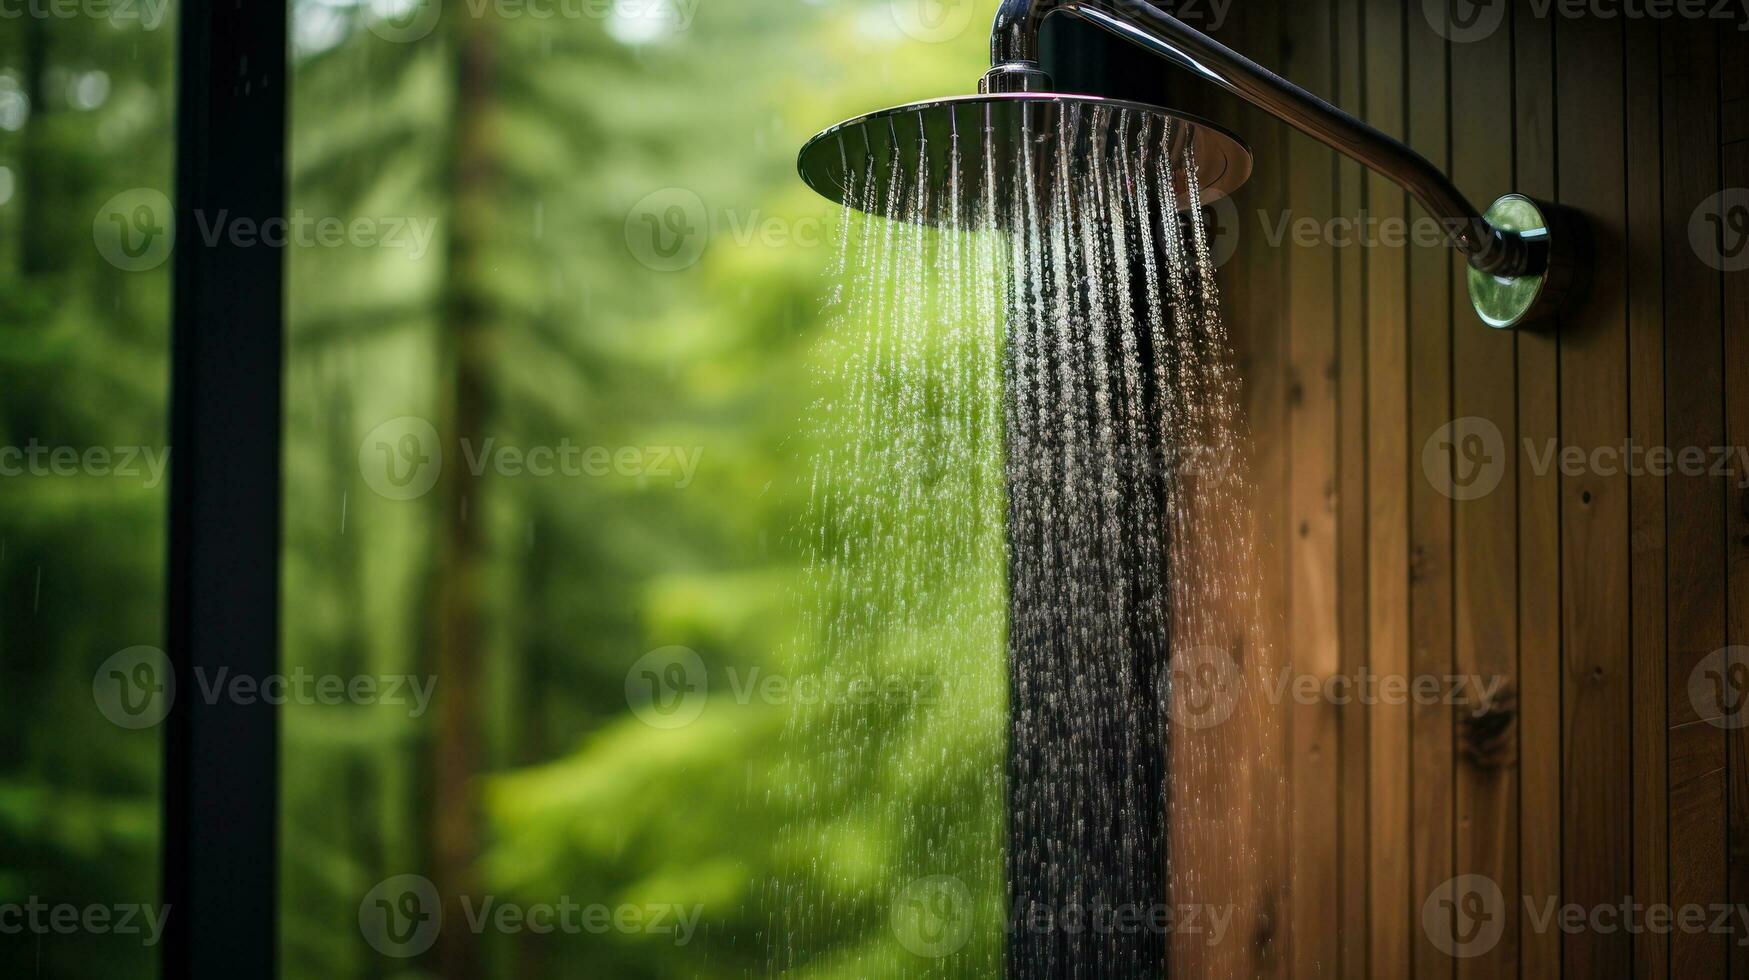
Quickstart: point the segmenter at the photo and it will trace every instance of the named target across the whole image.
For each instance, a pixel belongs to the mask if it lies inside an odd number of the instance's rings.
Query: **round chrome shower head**
[[[1251,152],[1235,135],[1210,122],[1148,104],[1083,95],[1025,92],[965,96],[915,103],[876,112],[836,125],[815,136],[802,148],[797,165],[802,178],[814,190],[835,203],[846,203],[847,187],[856,187],[850,206],[903,218],[909,209],[889,202],[895,166],[904,176],[899,186],[912,190],[921,172],[934,205],[915,217],[931,224],[942,224],[954,215],[976,215],[975,204],[983,199],[986,170],[1010,181],[1025,173],[1024,147],[1031,146],[1035,178],[1043,185],[1060,161],[1063,139],[1068,138],[1070,167],[1085,167],[1096,149],[1115,153],[1119,141],[1157,161],[1163,153],[1169,158],[1181,209],[1187,201],[1183,163],[1193,150],[1203,202],[1211,202],[1236,190],[1251,174]],[[956,192],[965,210],[953,211],[938,205]],[[958,166],[951,148],[958,137]]]

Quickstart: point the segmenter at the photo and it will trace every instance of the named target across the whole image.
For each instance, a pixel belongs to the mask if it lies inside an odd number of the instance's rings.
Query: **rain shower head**
[[[980,95],[912,104],[874,113],[832,127],[807,142],[797,163],[804,182],[829,199],[881,214],[935,223],[975,207],[987,173],[1012,180],[1030,147],[1067,150],[1070,167],[1080,166],[1113,140],[1158,140],[1165,148],[1180,191],[1178,201],[1188,204],[1181,158],[1193,151],[1203,201],[1214,200],[1235,190],[1250,175],[1250,152],[1236,136],[1206,121],[1146,104],[1056,92],[1038,57],[1039,30],[1047,16],[1059,13],[1083,19],[1227,90],[1402,186],[1445,226],[1451,244],[1468,259],[1472,304],[1489,327],[1516,327],[1555,315],[1579,293],[1589,267],[1586,226],[1578,214],[1554,204],[1508,193],[1483,214],[1436,167],[1403,144],[1142,0],[1002,0],[992,31],[992,68],[980,82]],[[865,175],[899,171],[952,207],[904,210],[888,199],[878,180],[862,182]]]
[[[1071,168],[1083,170],[1094,153],[1127,149],[1142,159],[1153,153],[1168,162],[1180,202],[1187,202],[1184,161],[1194,156],[1202,202],[1214,201],[1238,188],[1251,173],[1251,152],[1235,135],[1209,122],[1142,103],[1088,96],[1037,92],[1013,92],[949,98],[896,107],[844,122],[813,137],[800,153],[799,168],[803,181],[828,200],[895,217],[905,216],[903,203],[887,199],[895,187],[911,187],[922,174],[926,200],[938,203],[913,216],[932,225],[975,219],[987,192],[987,175],[1006,180],[1029,171],[1025,153],[1032,152],[1034,178],[1042,186],[1053,162],[1066,149]],[[897,182],[882,179],[896,169],[908,179]]]

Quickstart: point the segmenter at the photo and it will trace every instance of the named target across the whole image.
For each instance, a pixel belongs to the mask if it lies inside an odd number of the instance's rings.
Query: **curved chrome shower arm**
[[[1301,131],[1388,178],[1410,193],[1447,227],[1453,243],[1477,270],[1499,276],[1536,275],[1548,266],[1547,241],[1543,236],[1529,237],[1492,226],[1441,170],[1411,148],[1142,0],[1003,0],[992,31],[992,69],[982,85],[987,92],[1048,90],[1050,82],[1038,63],[1038,39],[1043,20],[1053,13],[1068,13],[1101,27],[1228,90]]]

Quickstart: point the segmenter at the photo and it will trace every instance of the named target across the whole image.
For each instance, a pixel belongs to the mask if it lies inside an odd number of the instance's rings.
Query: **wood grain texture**
[[[1726,635],[1724,481],[1720,476],[1676,473],[1667,478],[1668,530],[1668,760],[1670,837],[1682,845],[1670,848],[1669,897],[1675,905],[1722,903],[1726,898],[1726,742],[1722,728],[1702,718],[1689,694],[1690,677],[1706,657],[1724,645]],[[1666,387],[1666,429],[1672,450],[1722,446],[1724,434],[1720,271],[1702,258],[1689,237],[1691,217],[1720,187],[1718,154],[1699,151],[1698,146],[1719,144],[1718,66],[1714,24],[1671,20],[1662,29],[1662,88],[1664,139],[1663,207],[1665,295],[1667,377],[1681,380]],[[1670,973],[1674,978],[1725,976],[1727,951],[1725,936],[1678,931],[1670,937]]]
[[[1257,244],[1267,220],[1366,216],[1376,223],[1423,213],[1386,179],[1353,171],[1249,109],[1234,116],[1256,151],[1263,186],[1245,191],[1246,256],[1241,262],[1244,352],[1259,512],[1278,533],[1264,602],[1281,613],[1295,670],[1385,675],[1506,674],[1516,689],[1515,725],[1483,753],[1461,707],[1382,704],[1337,710],[1295,708],[1281,752],[1291,774],[1274,881],[1291,881],[1293,903],[1276,928],[1274,976],[1749,977],[1749,951],[1722,935],[1535,927],[1526,907],[1749,902],[1749,732],[1729,732],[1698,717],[1687,691],[1693,666],[1726,643],[1749,643],[1749,491],[1746,474],[1685,478],[1607,465],[1624,446],[1741,446],[1749,437],[1749,274],[1720,274],[1688,241],[1697,206],[1724,187],[1749,187],[1749,39],[1732,24],[1556,16],[1537,0],[1516,0],[1500,33],[1462,44],[1438,36],[1418,0],[1324,0],[1247,6],[1232,43],[1423,151],[1481,206],[1509,189],[1574,206],[1593,224],[1597,258],[1591,294],[1556,325],[1502,334],[1481,328],[1462,293],[1461,267],[1440,248],[1319,251]],[[1509,904],[1506,936],[1482,956],[1454,961],[1433,943],[1421,919],[1428,894],[1462,872],[1495,878]],[[1422,451],[1438,428],[1461,416],[1486,417],[1499,428],[1509,459],[1494,494],[1454,503],[1424,474]],[[1561,465],[1563,446],[1582,452],[1578,465]]]
[[[1364,674],[1368,663],[1367,403],[1365,266],[1371,249],[1357,246],[1339,250],[1335,304],[1338,339],[1336,357],[1338,441],[1337,482],[1338,621],[1341,674],[1351,678]],[[1367,807],[1369,707],[1352,703],[1339,708],[1340,844],[1339,977],[1368,976],[1368,885],[1370,820]],[[1363,112],[1364,0],[1341,0],[1336,8],[1337,104],[1352,112]],[[1366,170],[1354,161],[1338,159],[1337,195],[1341,216],[1358,226],[1365,220]]]
[[[1586,465],[1562,472],[1565,807],[1563,874],[1565,899],[1586,908],[1620,905],[1631,893],[1630,777],[1629,642],[1629,484],[1623,471]],[[1592,451],[1624,444],[1629,434],[1625,285],[1628,271],[1623,243],[1626,233],[1622,32],[1621,23],[1593,18],[1561,18],[1556,21],[1560,201],[1581,210],[1595,227],[1596,277],[1590,295],[1562,325],[1561,370],[1562,446]],[[1632,960],[1631,937],[1624,931],[1581,930],[1563,934],[1564,968],[1570,975],[1592,977],[1629,976]]]
[[[1260,538],[1258,581],[1260,603],[1265,611],[1258,652],[1271,675],[1289,665],[1284,621],[1277,615],[1285,604],[1287,574],[1283,549],[1287,536],[1282,502],[1287,482],[1283,453],[1286,409],[1285,332],[1286,274],[1279,251],[1267,249],[1256,216],[1280,212],[1286,205],[1285,129],[1261,111],[1247,107],[1242,115],[1256,154],[1256,176],[1247,197],[1239,202],[1241,241],[1253,293],[1249,300],[1259,312],[1246,356],[1255,368],[1246,377],[1247,416],[1256,438],[1252,476]],[[1289,757],[1285,712],[1277,706],[1262,749],[1282,778],[1264,781],[1259,790],[1270,819],[1260,822],[1259,852],[1275,859],[1258,903],[1267,913],[1259,923],[1256,976],[1292,977],[1296,943],[1290,912],[1295,891],[1292,824],[1281,816],[1293,805],[1285,777]],[[1247,28],[1246,50],[1280,63],[1286,43],[1279,6],[1271,4],[1249,6],[1243,13]]]
[[[1562,661],[1561,486],[1558,472],[1521,465],[1518,490],[1519,552],[1518,596],[1520,697],[1519,828],[1520,895],[1533,901],[1560,900],[1563,844]],[[1558,199],[1553,24],[1534,15],[1534,0],[1521,0],[1514,6],[1516,189],[1545,201]],[[1560,323],[1516,333],[1518,384],[1518,430],[1521,439],[1542,446],[1560,439]],[[1556,932],[1521,927],[1519,976],[1526,978],[1558,977],[1561,969],[1560,936]]]
[[[1668,902],[1668,799],[1666,719],[1666,492],[1663,478],[1641,470],[1630,477],[1632,635],[1633,893],[1642,903]],[[1662,152],[1659,141],[1661,97],[1657,32],[1641,31],[1627,34],[1626,93],[1628,224],[1628,315],[1630,428],[1636,446],[1665,446],[1665,341],[1662,239]],[[1668,976],[1669,942],[1663,933],[1647,932],[1634,937],[1634,975],[1649,980]]]
[[[1508,333],[1478,328],[1468,294],[1467,265],[1455,254],[1448,260],[1452,297],[1452,417],[1482,420],[1500,434],[1498,469],[1489,471],[1493,489],[1472,498],[1467,493],[1453,504],[1454,649],[1457,675],[1468,678],[1467,693],[1452,709],[1457,745],[1455,800],[1455,873],[1481,876],[1495,883],[1506,898],[1501,939],[1492,946],[1457,962],[1458,977],[1497,978],[1517,975],[1519,924],[1517,733],[1517,540],[1518,470],[1514,336]],[[1509,30],[1500,30],[1474,42],[1450,44],[1451,72],[1465,82],[1451,87],[1451,178],[1479,208],[1511,186],[1514,165],[1511,144],[1500,139],[1493,107],[1511,103],[1512,39]]]
[[[1367,423],[1368,652],[1371,670],[1379,676],[1407,676],[1409,669],[1410,550],[1408,480],[1412,467],[1408,428],[1409,408],[1407,250],[1397,248],[1369,250],[1365,272],[1367,335]],[[1411,894],[1410,714],[1406,704],[1379,705],[1370,711],[1368,793],[1371,853],[1369,863],[1369,974],[1378,977],[1410,977],[1410,945],[1419,921]],[[1392,137],[1403,138],[1406,124],[1403,5],[1370,2],[1366,8],[1365,117]],[[1379,175],[1369,175],[1366,186],[1368,211],[1381,223],[1400,221],[1407,211],[1407,196],[1394,184]]]
[[[1327,242],[1308,244],[1289,239],[1279,247],[1287,253],[1288,299],[1286,315],[1288,528],[1286,547],[1288,570],[1287,616],[1289,649],[1294,675],[1323,681],[1339,672],[1336,513],[1337,422],[1335,292],[1337,251]],[[1339,968],[1341,892],[1339,856],[1340,813],[1338,708],[1319,697],[1308,703],[1293,699],[1289,707],[1289,776],[1293,801],[1294,861],[1293,919],[1295,976],[1334,975]],[[1334,96],[1333,0],[1306,0],[1283,11],[1291,42],[1285,63],[1287,74],[1322,97]],[[1295,132],[1286,143],[1288,216],[1324,220],[1336,212],[1334,152]]]
[[[1717,37],[1721,95],[1722,187],[1749,188],[1749,96],[1749,36],[1742,22],[1718,25]],[[1749,447],[1749,276],[1739,272],[1724,275],[1723,352],[1726,441],[1731,447]],[[1728,555],[1727,642],[1736,646],[1749,645],[1749,461],[1739,455],[1727,482],[1726,533],[1725,547]],[[1749,728],[1739,727],[1728,732],[1727,900],[1736,905],[1749,904]],[[1749,934],[1740,920],[1734,921],[1728,943],[1729,976],[1749,978]]]
[[[1409,248],[1410,451],[1412,458],[1409,488],[1411,527],[1411,677],[1451,675],[1453,667],[1452,499],[1428,478],[1421,463],[1424,449],[1453,418],[1451,396],[1452,285],[1449,253],[1440,245],[1422,245]],[[1423,904],[1454,875],[1454,729],[1451,711],[1445,705],[1416,702],[1411,705],[1411,791],[1413,974],[1419,978],[1455,976],[1455,961],[1434,943],[1432,934],[1421,926]],[[1411,4],[1407,24],[1408,142],[1441,169],[1449,169],[1447,42]],[[1426,222],[1431,218],[1419,204],[1410,205],[1411,221]]]

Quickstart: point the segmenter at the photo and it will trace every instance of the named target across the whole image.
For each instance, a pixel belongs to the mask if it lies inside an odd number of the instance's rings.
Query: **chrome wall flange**
[[[1591,263],[1589,235],[1583,217],[1569,208],[1516,193],[1498,198],[1483,215],[1492,227],[1519,235],[1532,252],[1532,271],[1514,275],[1496,275],[1471,265],[1467,273],[1469,294],[1474,308],[1483,323],[1500,330],[1546,324],[1581,299]]]

